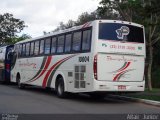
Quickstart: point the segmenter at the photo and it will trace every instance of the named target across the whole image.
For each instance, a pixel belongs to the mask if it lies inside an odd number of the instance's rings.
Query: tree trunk
[[[152,69],[153,55],[152,42],[152,26],[151,26],[153,22],[153,19],[152,12],[150,18],[151,24],[149,28],[149,38],[147,39],[149,39],[148,43],[149,43],[148,58],[148,75],[147,73],[148,87],[149,91],[153,90],[152,89],[152,80],[150,79],[152,79],[151,75],[152,73]],[[150,7],[151,5],[151,0],[150,2]]]
[[[148,73],[147,73],[148,87],[149,91],[153,90],[152,89],[152,84],[151,80],[152,82],[151,78],[152,79],[151,75],[152,71],[152,67],[153,57],[153,51],[152,46],[150,41],[149,43],[149,47],[148,50],[149,48],[148,53],[148,71],[147,69]]]

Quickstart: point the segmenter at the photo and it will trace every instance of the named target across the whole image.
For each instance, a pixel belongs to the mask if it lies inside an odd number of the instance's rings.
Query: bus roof
[[[143,25],[131,22],[118,20],[102,20],[101,19],[97,20],[91,21],[79,26],[74,26],[74,27],[63,30],[61,30],[49,33],[45,35],[29,39],[24,40],[16,43],[17,44],[27,42],[36,40],[45,38],[60,34],[62,34],[68,32],[69,32],[83,28],[88,27],[88,24],[89,26],[92,22],[107,23],[114,23],[127,24],[140,27],[145,27]]]

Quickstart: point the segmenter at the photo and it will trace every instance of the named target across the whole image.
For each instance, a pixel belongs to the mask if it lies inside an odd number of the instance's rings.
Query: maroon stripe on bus
[[[53,69],[49,77],[47,82],[47,86],[45,87],[50,87],[51,85],[52,79],[55,73],[60,66],[65,62],[71,58],[77,55],[73,55],[68,57],[55,67],[54,70]]]
[[[128,62],[123,68],[119,70],[120,74],[119,72],[114,78],[113,81],[116,81],[121,74],[125,73],[124,69],[125,70],[126,70],[130,64],[132,62]]]
[[[42,87],[44,87],[44,89],[47,85],[48,78],[49,78],[51,74],[54,70],[58,70],[54,68],[56,68],[59,64],[60,65],[67,60],[77,55],[71,55],[73,56],[69,56],[61,60],[56,63],[50,68],[45,76],[44,81],[43,79]]]
[[[43,59],[43,61],[39,70],[34,77],[27,81],[25,82],[27,83],[31,81],[37,77],[41,72],[44,67],[45,63],[46,64],[48,56],[47,58],[46,55]]]
[[[125,65],[127,66],[125,66],[119,70],[117,71],[120,72],[126,69],[127,67],[128,69],[128,65],[129,66],[131,62],[129,62]]]
[[[48,78],[50,74],[52,71],[52,69],[53,71],[55,67],[62,62],[65,58],[61,60],[56,63],[50,68],[45,76],[44,81],[43,79],[42,87],[44,87],[45,89],[47,82]]]
[[[32,82],[36,80],[42,76],[48,68],[49,64],[50,65],[52,58],[52,56],[49,56],[47,59],[47,61],[44,68],[40,74],[34,79],[29,82]]]

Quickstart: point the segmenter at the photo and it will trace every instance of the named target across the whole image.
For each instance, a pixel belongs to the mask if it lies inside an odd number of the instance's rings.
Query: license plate
[[[118,85],[118,90],[126,90],[126,86],[122,85]]]

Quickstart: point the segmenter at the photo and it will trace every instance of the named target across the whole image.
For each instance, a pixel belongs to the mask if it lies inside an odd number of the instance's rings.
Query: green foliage
[[[0,13],[0,45],[6,43],[10,43],[11,41],[9,40],[16,38],[17,36],[16,34],[21,32],[22,31],[24,27],[27,27],[24,25],[24,21],[19,20],[21,19],[14,18],[12,14],[6,13],[2,15]]]
[[[118,11],[116,10],[117,8],[117,6],[114,1],[107,0],[103,0],[99,3],[100,5],[97,10],[99,17],[103,19],[116,19],[114,20],[118,19],[121,19],[121,16],[120,16]]]
[[[160,96],[156,95],[132,95],[128,96],[131,97],[143,99],[152,100],[156,101],[160,101]]]
[[[140,93],[124,94],[127,96],[136,98],[145,99],[151,100],[160,101],[160,88],[154,88],[150,91],[149,89],[145,89],[145,91]]]
[[[32,37],[26,34],[22,34],[20,37],[18,36],[13,37],[8,40],[9,42],[6,43],[9,44],[15,44],[15,43],[26,39],[30,39]]]
[[[86,12],[82,13],[81,15],[79,15],[78,19],[75,23],[75,25],[81,25],[87,22],[95,20],[97,16],[96,12],[93,12],[89,14],[88,12]]]
[[[59,25],[53,32],[55,31],[67,29],[72,27],[75,26],[81,25],[85,23],[96,19],[97,15],[97,13],[95,12],[93,12],[89,14],[88,12],[85,12],[80,15],[79,16],[77,20],[76,21],[70,20],[65,24],[62,22],[61,21]]]
[[[144,13],[142,11],[143,5],[141,0],[123,0],[120,2],[117,0],[113,1],[115,0],[103,0],[100,2],[100,6],[98,7],[98,11],[99,15],[101,18],[110,19],[122,20],[129,21],[133,21],[133,19],[136,23],[137,20],[142,20],[138,18],[140,18],[140,13]]]
[[[158,43],[154,45],[154,59],[152,73],[152,78],[153,82],[151,83],[153,83],[153,87],[158,88],[160,88],[160,40]]]
[[[160,41],[159,41],[155,44],[154,45],[153,49],[154,53],[153,54],[154,58],[153,67],[153,71],[154,71],[158,68],[160,68]]]
[[[75,21],[71,20],[70,20],[65,24],[62,22],[60,22],[58,27],[54,30],[53,31],[53,32],[57,31],[62,30],[73,27],[74,25],[75,27]],[[47,33],[46,32],[46,34],[47,34]]]

